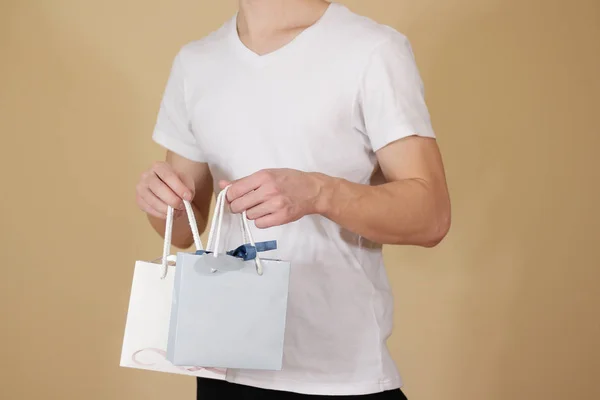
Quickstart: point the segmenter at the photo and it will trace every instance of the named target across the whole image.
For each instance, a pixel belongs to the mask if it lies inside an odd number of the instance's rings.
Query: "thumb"
[[[224,189],[231,184],[231,182],[224,180],[220,180],[219,183],[220,189],[222,190]]]

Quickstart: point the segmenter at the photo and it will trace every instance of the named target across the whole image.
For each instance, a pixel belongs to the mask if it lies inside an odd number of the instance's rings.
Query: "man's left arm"
[[[424,98],[423,84],[408,39],[399,33],[391,34],[372,52],[357,90],[353,119],[354,134],[363,134],[368,138],[386,182],[377,186],[359,184],[321,174],[285,169],[264,170],[233,183],[228,193],[232,212],[246,211],[249,218],[254,219],[257,227],[262,228],[289,223],[309,214],[321,214],[349,230],[373,241],[384,244],[404,244],[431,247],[440,242],[450,227],[450,204],[443,165]]]
[[[441,156],[435,139],[411,136],[390,144],[376,152],[386,183],[376,186],[362,185],[338,179],[323,177],[324,186],[319,212],[345,228],[378,243],[412,245],[432,247],[438,244],[445,236],[449,230],[451,217],[449,196]]]
[[[446,235],[450,226],[450,203],[442,160],[436,139],[410,136],[389,144],[376,152],[377,158],[386,183],[375,186],[359,184],[317,173],[310,173],[287,169],[263,170],[234,182],[228,191],[228,198],[232,212],[237,213],[247,210],[248,218],[255,220],[256,227],[265,228],[285,224],[297,220],[305,215],[320,214],[349,230],[377,243],[413,245],[431,247],[439,243]],[[227,186],[230,182],[221,182],[221,187]]]

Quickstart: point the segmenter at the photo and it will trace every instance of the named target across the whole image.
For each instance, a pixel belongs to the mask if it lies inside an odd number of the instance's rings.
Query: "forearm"
[[[316,178],[321,181],[321,193],[319,197],[318,212],[343,227],[372,241],[383,244],[399,244],[432,247],[439,243],[445,236],[450,226],[450,207],[445,188],[441,188],[419,179],[407,179],[374,186],[353,183],[348,181],[319,174]]]
[[[172,239],[171,241],[172,245],[180,249],[188,249],[194,242],[193,237],[185,210],[179,211],[178,209],[175,213],[173,222]],[[164,238],[166,221],[151,215],[147,214],[149,222],[156,232]],[[198,209],[196,205],[192,202],[192,206],[200,234],[206,229],[207,222],[206,219]]]

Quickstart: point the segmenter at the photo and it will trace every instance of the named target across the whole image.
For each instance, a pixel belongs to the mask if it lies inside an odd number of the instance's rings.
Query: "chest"
[[[372,172],[374,160],[366,137],[352,127],[355,87],[352,83],[352,77],[337,72],[334,65],[294,64],[256,69],[233,68],[225,70],[196,85],[192,94],[192,129],[201,148],[212,167],[231,179],[235,179],[266,168],[292,168],[307,171],[316,171],[357,181],[361,181]]]

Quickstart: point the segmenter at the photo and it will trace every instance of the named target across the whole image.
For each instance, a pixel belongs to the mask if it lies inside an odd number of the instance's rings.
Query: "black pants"
[[[288,392],[263,389],[231,383],[226,381],[202,378],[197,378],[197,400],[227,400],[231,399],[238,400],[267,400],[308,399],[327,399],[338,398],[346,400],[358,399],[371,400],[408,400],[400,389],[393,390],[369,395],[355,396],[332,396],[306,395]]]

